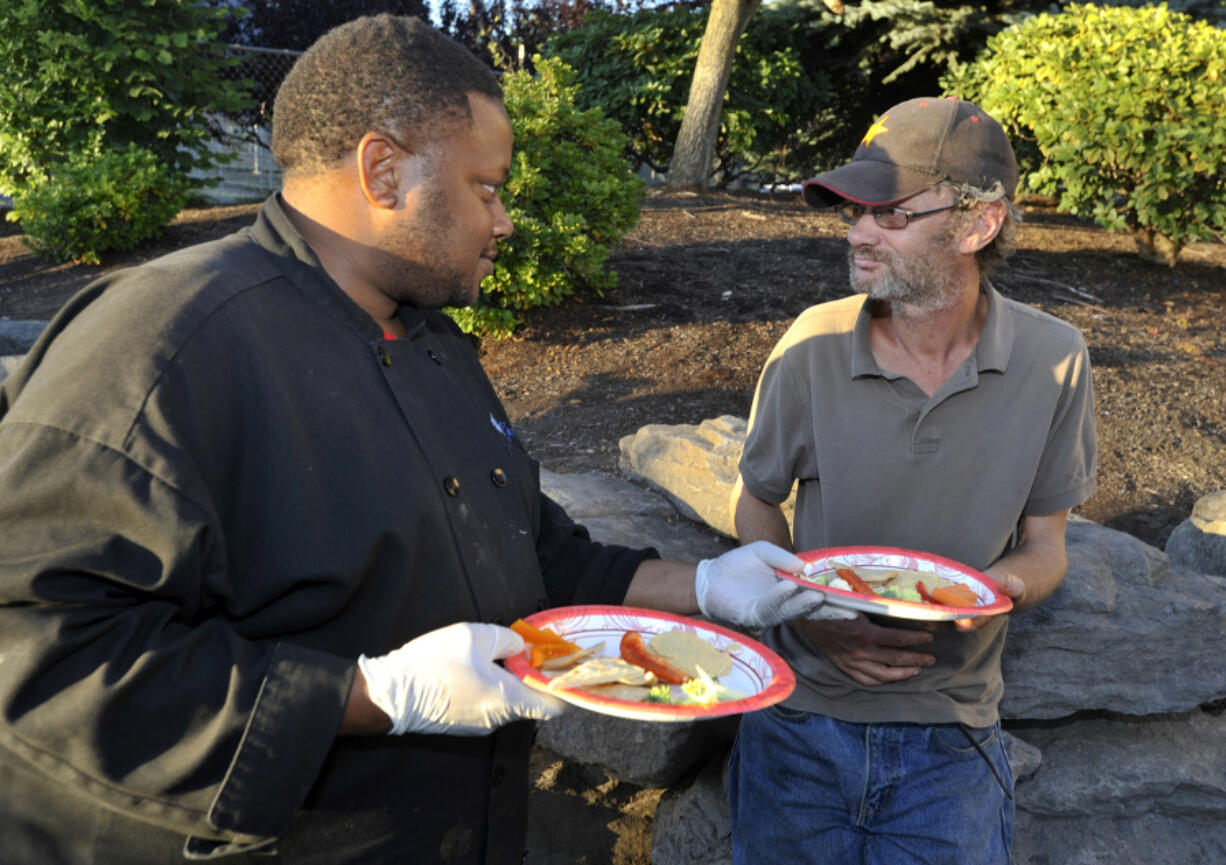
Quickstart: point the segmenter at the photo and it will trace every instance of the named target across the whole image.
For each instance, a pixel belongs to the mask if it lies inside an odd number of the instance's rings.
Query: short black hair
[[[467,95],[475,93],[501,100],[502,92],[495,74],[463,46],[417,18],[385,14],[355,19],[324,34],[296,61],[278,91],[274,106],[272,126],[272,152],[287,173],[311,175],[345,158],[368,131],[382,131],[392,135],[403,145],[414,149],[427,146],[445,124],[472,120]]]

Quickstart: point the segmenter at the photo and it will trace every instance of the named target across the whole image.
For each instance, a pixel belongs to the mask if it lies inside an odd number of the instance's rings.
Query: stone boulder
[[[705,524],[730,537],[735,536],[731,511],[731,494],[739,474],[738,465],[746,434],[746,420],[732,416],[722,416],[715,419],[705,420],[696,426],[655,424],[646,426],[620,440],[619,469],[631,478],[642,480],[662,492],[685,517]],[[790,526],[794,505],[794,496],[784,503],[784,511]]]
[[[20,362],[46,326],[48,322],[0,319],[0,383],[15,371]]]
[[[1174,528],[1166,543],[1165,551],[1173,562],[1189,569],[1218,575],[1226,576],[1226,490],[1220,490],[1202,497],[1197,501],[1189,518]]]
[[[1027,728],[1022,735],[1042,752],[1043,762],[1031,778],[1016,784],[1017,820],[1013,860],[1021,865],[1116,865],[1120,863],[1226,863],[1226,761],[1222,761],[1221,743],[1226,735],[1226,720],[1217,711],[1196,710],[1185,714],[1140,719],[1117,716],[1081,718]]]
[[[48,323],[44,321],[33,321],[0,319],[0,356],[17,356],[24,355],[34,343]]]
[[[595,540],[634,547],[654,547],[664,558],[692,561],[718,556],[734,546],[732,541],[709,528],[681,517],[677,509],[661,495],[627,481],[595,473],[564,475],[541,469],[541,484],[543,491],[564,508],[575,521],[584,525]]]
[[[655,814],[651,856],[652,865],[732,865],[730,813],[727,784],[728,774],[728,752],[713,757],[690,783],[667,791],[662,797]]]
[[[1226,652],[1226,579],[1177,567],[1162,552],[1127,534],[1085,521],[1070,521],[1067,534],[1069,570],[1061,586],[1044,604],[1011,616],[1002,667],[1006,688],[1001,710],[1006,719],[1057,718],[1092,709],[1139,715],[1179,712],[1226,697],[1226,666],[1215,663],[1188,663],[1189,659],[1222,657]]]
[[[608,771],[622,781],[649,787],[669,787],[710,759],[711,755],[727,750],[735,737],[739,719],[735,716],[688,722],[647,722],[620,718],[577,709],[570,709],[559,717],[538,725],[537,744],[568,760]]]

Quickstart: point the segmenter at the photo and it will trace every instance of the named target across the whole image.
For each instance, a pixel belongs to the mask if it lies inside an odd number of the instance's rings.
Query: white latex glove
[[[789,572],[798,572],[804,567],[804,561],[780,547],[765,541],[756,541],[728,552],[715,559],[701,561],[698,565],[695,586],[700,610],[708,617],[749,628],[769,627],[797,617],[807,616],[820,608],[824,602],[823,594],[778,577],[774,568]]]
[[[494,661],[524,651],[523,639],[508,628],[490,624],[455,623],[420,636],[387,655],[371,658],[361,656],[358,662],[372,701],[393,720],[391,734],[422,733],[466,736],[485,735],[500,726],[519,719],[549,719],[563,712],[564,702],[534,690]]]

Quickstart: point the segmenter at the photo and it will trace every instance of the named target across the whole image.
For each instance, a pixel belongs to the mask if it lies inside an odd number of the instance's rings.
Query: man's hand
[[[483,735],[507,723],[522,719],[548,719],[560,714],[565,705],[557,699],[531,689],[494,661],[524,651],[523,639],[509,629],[491,624],[457,623],[422,635],[387,655],[373,658],[361,656],[358,663],[372,702],[392,720],[391,734],[422,733],[468,736]]]
[[[804,561],[780,547],[765,541],[756,541],[745,546],[734,549],[714,559],[701,561],[697,568],[695,586],[699,609],[708,617],[748,628],[763,628],[812,613],[825,603],[822,594],[778,577],[774,569],[797,573],[804,565]]]
[[[1022,579],[998,565],[984,571],[993,577],[1001,593],[1013,599],[1015,608],[1019,606],[1026,590],[1026,586]],[[960,632],[971,632],[987,624],[993,618],[989,616],[978,616],[954,620],[954,627]]]
[[[933,655],[911,649],[931,642],[934,636],[928,631],[890,628],[875,625],[863,615],[858,615],[852,620],[794,621],[790,626],[819,647],[831,662],[861,685],[870,686],[902,681],[912,677],[937,660]]]

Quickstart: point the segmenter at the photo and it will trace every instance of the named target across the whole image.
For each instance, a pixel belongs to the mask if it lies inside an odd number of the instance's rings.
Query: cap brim
[[[931,187],[943,178],[875,160],[863,159],[855,161],[806,181],[802,184],[802,197],[812,207],[833,207],[843,200],[871,206],[886,206],[898,203]]]

